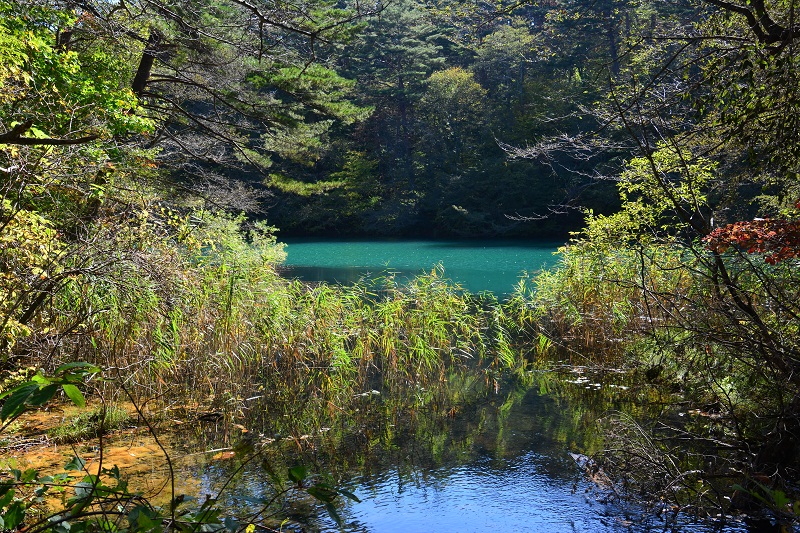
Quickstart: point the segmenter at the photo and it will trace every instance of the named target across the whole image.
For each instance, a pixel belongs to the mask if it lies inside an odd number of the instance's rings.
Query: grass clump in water
[[[115,405],[104,405],[88,411],[84,411],[74,418],[48,431],[49,438],[60,444],[73,443],[96,437],[101,433],[105,433],[123,428],[129,424],[131,420],[130,414],[124,409]]]

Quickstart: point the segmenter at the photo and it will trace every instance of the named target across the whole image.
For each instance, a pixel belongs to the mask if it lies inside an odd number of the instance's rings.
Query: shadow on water
[[[401,269],[369,268],[309,266],[288,265],[280,267],[282,277],[293,278],[311,282],[322,282],[345,285],[354,284],[364,280],[374,280],[389,275],[395,275],[399,281],[408,281],[421,272],[408,269]]]
[[[429,246],[432,248],[453,249],[516,249],[520,250],[543,249],[555,251],[559,247],[564,246],[564,241],[537,241],[504,239],[494,239],[490,240],[471,240],[449,241],[432,241]]]

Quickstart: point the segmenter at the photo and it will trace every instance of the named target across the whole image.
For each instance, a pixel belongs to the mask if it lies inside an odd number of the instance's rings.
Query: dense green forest
[[[542,138],[577,135],[600,127],[600,121],[585,110],[605,92],[609,51],[599,26],[604,17],[598,6],[573,6],[568,14],[562,5],[488,6],[466,7],[458,3],[429,6],[413,2],[391,2],[376,13],[360,20],[356,38],[321,51],[324,63],[354,83],[348,99],[363,109],[364,117],[349,124],[322,118],[305,127],[302,139],[309,139],[302,149],[267,139],[264,147],[271,151],[270,168],[249,183],[266,187],[266,215],[285,234],[475,236],[564,236],[581,225],[580,207],[590,207],[606,213],[619,205],[612,187],[598,179],[599,166],[612,165],[619,151],[598,152],[587,159],[553,154],[541,160],[511,160],[503,146],[520,146]],[[631,17],[642,17],[632,12],[613,14],[612,41],[632,38]],[[575,50],[562,50],[564,41],[581,40]]]
[[[7,434],[22,414],[53,401],[184,405],[187,418],[209,410],[231,427],[246,425],[273,435],[314,436],[360,411],[364,390],[377,389],[389,399],[374,416],[402,417],[425,407],[455,416],[472,394],[497,392],[505,379],[531,382],[531,371],[558,361],[623,372],[663,400],[662,417],[644,421],[622,416],[604,418],[605,447],[593,457],[630,497],[703,516],[744,511],[788,528],[800,517],[800,144],[799,58],[794,0],[756,0],[472,2],[398,0],[386,3],[238,0],[0,0],[0,419]],[[424,236],[571,236],[556,268],[527,281],[505,302],[467,294],[433,273],[402,286],[390,278],[345,288],[286,281],[276,273],[285,252],[275,238],[276,227],[285,234]],[[212,500],[184,513],[182,497],[161,508],[128,491],[118,470],[84,478],[62,511],[44,511],[42,493],[68,479],[8,468],[0,485],[0,529],[34,531],[247,529],[256,525],[224,519]],[[288,483],[329,505],[348,494],[326,480],[309,484],[307,470],[295,466],[274,483]],[[696,417],[676,423],[674,404],[688,406]]]

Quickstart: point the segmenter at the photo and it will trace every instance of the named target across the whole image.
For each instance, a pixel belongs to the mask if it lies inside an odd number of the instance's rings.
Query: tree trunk
[[[163,38],[158,30],[152,29],[147,44],[142,54],[138,68],[132,84],[132,91],[139,97],[141,97],[147,84],[152,68],[158,52],[158,48],[161,43]]]
[[[619,75],[620,71],[619,55],[615,21],[611,12],[610,11],[606,13],[607,34],[609,42],[609,50],[611,58],[611,72],[613,76]]]
[[[70,42],[72,35],[72,29],[63,29],[58,32],[56,38],[56,46],[58,50],[63,52],[68,51]]]
[[[408,113],[404,80],[401,74],[398,81],[399,93],[399,100],[398,104],[401,122],[402,150],[401,156],[403,160],[403,164],[409,189],[413,190],[415,187],[415,182],[413,172],[413,167],[411,161],[410,130],[408,122]]]

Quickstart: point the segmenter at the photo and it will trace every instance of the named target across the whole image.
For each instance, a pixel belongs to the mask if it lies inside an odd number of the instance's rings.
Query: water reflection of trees
[[[280,473],[296,462],[308,465],[315,473],[351,488],[356,484],[368,493],[378,488],[388,475],[394,477],[399,488],[405,486],[437,488],[456,469],[478,465],[501,473],[521,458],[534,455],[538,471],[552,479],[568,484],[583,475],[567,452],[590,455],[602,449],[603,432],[597,423],[612,413],[623,412],[646,423],[662,411],[667,400],[642,389],[628,388],[629,376],[613,373],[585,373],[530,372],[505,379],[499,388],[474,369],[462,369],[451,373],[435,386],[398,390],[391,394],[372,394],[360,396],[352,410],[338,417],[323,431],[300,439],[289,437],[259,442],[237,460],[251,461],[228,489],[231,506],[246,509],[242,502],[257,501],[271,490],[265,472]],[[291,516],[299,524],[320,519],[326,512],[312,501],[302,499],[292,502]],[[226,480],[239,463],[218,464],[204,472],[210,486]],[[205,433],[206,445],[213,445],[213,434]],[[260,458],[256,461],[250,460],[253,453]],[[578,376],[592,379],[569,379]]]

